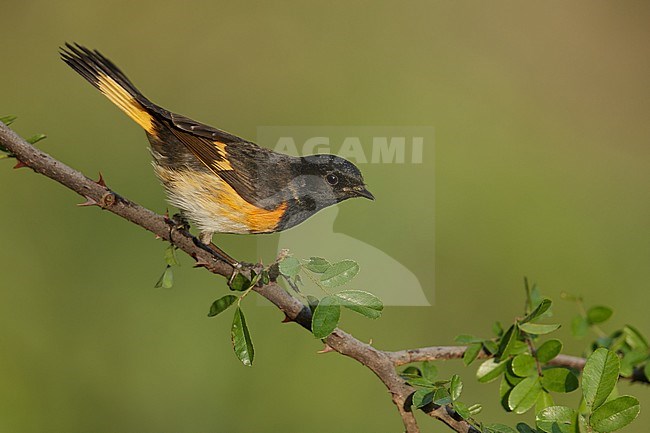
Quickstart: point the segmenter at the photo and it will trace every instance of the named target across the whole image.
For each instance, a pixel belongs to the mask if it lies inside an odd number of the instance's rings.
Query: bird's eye
[[[335,185],[337,184],[339,180],[337,176],[333,174],[328,174],[326,177],[327,182],[331,185]]]

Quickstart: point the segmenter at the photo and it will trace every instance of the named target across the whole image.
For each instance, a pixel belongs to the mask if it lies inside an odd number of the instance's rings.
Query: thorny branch
[[[197,266],[201,266],[213,273],[229,278],[232,274],[233,268],[205,249],[199,241],[184,229],[170,224],[169,220],[119,195],[108,188],[101,179],[96,182],[31,145],[0,121],[0,143],[14,154],[19,163],[17,167],[27,167],[54,180],[85,198],[85,205],[96,205],[146,229],[165,241],[169,241],[196,260]],[[418,433],[419,428],[410,406],[410,399],[414,389],[399,376],[395,367],[412,362],[428,360],[460,359],[467,348],[463,346],[433,347],[392,352],[379,350],[338,328],[324,340],[327,346],[340,354],[350,357],[371,370],[386,386],[401,417],[407,433]],[[287,318],[310,331],[311,313],[307,307],[272,280],[269,284],[256,286],[254,290],[272,303],[285,314]],[[421,409],[432,417],[441,421],[456,432],[473,433],[478,431],[447,407],[429,405]],[[552,363],[580,369],[584,365],[585,359],[559,355]],[[483,352],[482,357],[489,356]]]

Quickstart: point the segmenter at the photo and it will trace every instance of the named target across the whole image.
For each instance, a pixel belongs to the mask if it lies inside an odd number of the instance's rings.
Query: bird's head
[[[353,163],[343,158],[333,155],[311,155],[300,158],[300,163],[295,166],[299,172],[296,175],[294,184],[301,200],[313,200],[316,208],[321,209],[327,206],[355,197],[364,197],[374,201],[374,196],[367,189],[361,172]]]

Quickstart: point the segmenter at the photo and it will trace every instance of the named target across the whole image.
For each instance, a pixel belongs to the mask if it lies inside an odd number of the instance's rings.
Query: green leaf
[[[251,279],[249,287],[250,288],[258,284],[258,283],[262,277],[262,273],[258,274],[253,270],[251,270]],[[296,277],[299,278],[299,276]]]
[[[514,387],[510,393],[508,400],[508,405],[516,414],[522,414],[526,412],[534,406],[542,390],[541,385],[537,376],[532,376],[526,378]]]
[[[481,342],[475,343],[469,345],[463,355],[463,363],[467,366],[471,364],[478,356],[483,346],[484,345]]]
[[[422,363],[422,377],[432,382],[436,379],[438,372],[438,370],[434,363],[430,361],[426,361]]]
[[[8,126],[12,124],[17,118],[17,116],[11,115],[7,116],[0,117],[0,121],[6,125]]]
[[[446,388],[440,387],[435,390],[433,400],[434,403],[440,406],[446,405],[452,403],[452,400],[448,390]]]
[[[232,279],[229,284],[230,289],[234,291],[244,291],[251,287],[251,281],[245,276],[241,272],[237,272],[235,276]]]
[[[499,400],[502,407],[506,412],[512,412],[508,404],[509,395],[514,387],[504,376],[500,382],[499,389]]]
[[[547,433],[574,433],[577,416],[577,412],[568,407],[562,406],[552,406],[543,410],[536,415],[536,424],[538,428]]]
[[[553,368],[550,368],[543,371],[543,375],[541,379],[542,386],[549,391],[564,393],[572,392],[578,388],[579,384],[577,376],[569,369],[561,367],[557,367]]]
[[[299,260],[291,256],[287,256],[279,264],[279,269],[280,273],[287,277],[292,278],[299,274],[301,268],[301,264]]]
[[[264,271],[263,269],[261,276],[261,280],[262,284],[267,285],[270,283],[270,278],[269,271],[265,269]]]
[[[504,377],[510,385],[514,387],[516,385],[522,381],[525,377],[520,377],[516,375],[512,372],[512,359],[504,373]]]
[[[529,314],[525,317],[518,323],[522,324],[525,323],[530,322],[542,316],[552,305],[552,301],[548,299],[543,299],[539,305]]]
[[[457,414],[461,416],[463,419],[467,419],[471,417],[471,413],[467,405],[459,401],[455,401],[452,405]]]
[[[594,306],[587,311],[587,320],[589,324],[597,324],[602,323],[608,320],[613,314],[613,310],[607,307],[603,306]]]
[[[562,349],[562,345],[561,341],[556,339],[552,339],[545,342],[537,349],[536,354],[537,359],[540,363],[544,363],[548,362],[556,357],[560,353]]]
[[[406,381],[408,382],[412,380],[416,381],[426,381],[428,387],[431,383],[422,378],[421,370],[413,366],[409,366],[402,371],[399,375]]]
[[[499,349],[496,355],[497,358],[502,359],[508,357],[511,353],[514,345],[517,340],[518,334],[518,330],[515,325],[511,325],[501,338],[499,345]]]
[[[493,359],[488,359],[481,364],[478,369],[476,375],[478,381],[482,383],[487,383],[492,381],[499,377],[506,369],[508,360],[503,360],[498,362]]]
[[[526,377],[530,376],[537,375],[537,367],[536,362],[534,357],[528,354],[520,354],[513,358],[511,368],[514,374],[520,377]]]
[[[157,288],[163,288],[168,289],[173,287],[173,272],[170,266],[168,265],[163,273],[157,282],[154,287]]]
[[[571,324],[571,328],[572,334],[575,338],[582,338],[586,335],[589,328],[589,324],[586,318],[580,315],[573,317]]]
[[[224,296],[219,299],[214,301],[210,308],[208,315],[208,317],[213,317],[224,311],[234,303],[238,299],[236,296],[228,294]]]
[[[533,283],[531,290],[530,296],[532,303],[533,306],[536,307],[542,303],[544,299],[541,293],[541,289],[539,287],[537,283]]]
[[[646,340],[638,330],[633,327],[629,325],[625,325],[623,329],[623,333],[625,337],[625,342],[634,350],[648,350],[648,344]]]
[[[433,401],[434,391],[429,390],[425,389],[420,389],[415,392],[412,397],[412,403],[416,408],[420,408],[429,404]]]
[[[537,413],[544,409],[548,407],[554,406],[554,402],[552,397],[548,392],[544,391],[542,391],[539,396],[535,404],[535,412]]]
[[[527,343],[521,340],[517,339],[512,344],[510,349],[509,350],[510,355],[514,356],[523,353],[527,353],[529,350]]]
[[[619,360],[616,354],[604,348],[599,348],[590,355],[587,360],[584,368],[582,382],[583,394],[588,408],[593,411],[605,402],[607,398],[614,388],[617,382],[619,374]]]
[[[485,339],[477,337],[470,335],[462,334],[455,337],[455,342],[466,345],[476,343],[482,343]]]
[[[359,290],[344,290],[334,294],[339,300],[340,305],[374,320],[380,316],[383,309],[383,304],[381,300],[371,293]]]
[[[310,257],[307,262],[303,264],[303,267],[312,272],[317,273],[324,273],[331,265],[326,259],[319,257]]]
[[[354,260],[345,260],[332,264],[321,276],[320,281],[323,286],[328,288],[335,287],[348,283],[359,272],[359,266]]]
[[[165,249],[164,258],[168,266],[178,266],[179,264],[176,257],[175,252],[175,246],[171,244]]]
[[[537,335],[541,335],[549,333],[555,331],[562,325],[558,324],[543,324],[529,323],[519,324],[519,328],[523,331],[529,334]]]
[[[26,139],[27,142],[33,145],[46,138],[48,137],[44,134],[37,134],[35,135],[30,137]]]
[[[647,359],[648,355],[647,351],[633,350],[626,353],[621,360],[620,369],[620,375],[624,377],[631,377],[634,371],[634,368],[643,361]]]
[[[436,387],[436,385],[432,382],[422,377],[415,377],[407,376],[405,377],[403,376],[406,382],[411,385],[414,386],[422,387],[432,389]]]
[[[326,296],[321,299],[313,314],[312,321],[312,331],[315,337],[321,339],[326,337],[337,327],[340,317],[340,307],[338,298],[331,296]]]
[[[488,425],[484,425],[484,429],[488,431],[490,433],[516,433],[515,430],[508,426],[501,424],[486,424]]]
[[[484,341],[483,342],[483,346],[487,352],[488,351],[491,354],[495,355],[498,351],[498,347],[497,343],[491,340],[486,340]]]
[[[482,405],[478,404],[470,405],[468,409],[471,415],[476,415],[481,412],[483,408]]]
[[[516,427],[517,428],[517,432],[522,433],[538,433],[538,431],[537,430],[532,428],[525,423],[519,422]]]
[[[251,366],[254,358],[254,349],[250,335],[243,312],[238,306],[234,315],[231,331],[231,338],[236,356],[245,366]]]
[[[312,314],[312,316],[314,312],[320,301],[319,299],[312,295],[306,295],[308,306],[309,307]]]
[[[401,376],[418,377],[422,377],[422,373],[421,373],[420,369],[414,366],[407,366],[400,374]]]
[[[460,396],[462,391],[463,386],[462,381],[459,375],[455,374],[456,375],[453,375],[451,379],[450,390],[450,395],[452,399],[452,401],[456,401]]]
[[[535,429],[530,426],[524,422],[519,422],[521,423],[517,423],[517,431],[520,433],[541,433],[540,430]]]
[[[643,370],[644,372],[644,374],[647,380],[650,381],[650,361],[648,362],[646,362],[646,363]]]
[[[631,396],[621,396],[604,404],[594,411],[589,420],[590,426],[596,431],[602,433],[608,433],[622,428],[630,423],[638,416],[640,408],[639,401],[635,398]]]

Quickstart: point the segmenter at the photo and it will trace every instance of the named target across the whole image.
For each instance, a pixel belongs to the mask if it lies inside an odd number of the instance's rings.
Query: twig
[[[399,366],[415,362],[458,359],[462,358],[467,348],[466,346],[434,346],[390,352],[385,352],[395,366]],[[547,363],[551,365],[565,367],[580,371],[583,369],[586,362],[586,358],[560,354]],[[642,369],[636,368],[630,377],[621,377],[639,383],[650,384]],[[483,350],[479,354],[477,358],[482,359],[490,358],[492,355]]]

